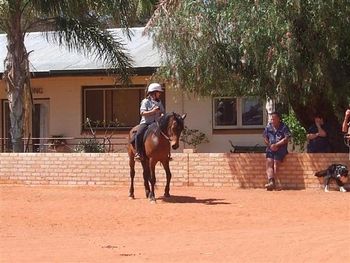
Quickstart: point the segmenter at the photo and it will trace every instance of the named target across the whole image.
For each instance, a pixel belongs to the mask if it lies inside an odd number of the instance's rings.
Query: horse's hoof
[[[165,193],[164,196],[166,198],[170,198],[172,196],[168,193]]]
[[[152,204],[156,204],[156,200],[154,199],[153,201],[151,198],[150,203]]]
[[[134,200],[135,199],[134,195],[130,195],[129,198],[129,200]]]
[[[151,203],[156,203],[156,199],[154,195],[152,195],[151,193],[149,198]]]

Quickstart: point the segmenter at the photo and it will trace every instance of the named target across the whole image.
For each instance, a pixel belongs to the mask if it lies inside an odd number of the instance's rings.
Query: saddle
[[[156,131],[158,127],[158,124],[155,122],[149,125],[144,133],[143,137],[143,141],[144,143],[147,137],[152,131]],[[135,141],[136,137],[137,129],[136,129],[132,131],[132,134],[130,140],[130,145],[131,143],[134,147],[135,145]]]

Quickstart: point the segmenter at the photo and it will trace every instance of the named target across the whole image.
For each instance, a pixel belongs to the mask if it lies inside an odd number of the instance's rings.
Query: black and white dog
[[[315,176],[320,177],[324,177],[324,188],[325,192],[329,192],[329,184],[331,179],[335,179],[336,182],[339,187],[339,191],[344,192],[348,191],[344,188],[344,182],[345,184],[348,178],[348,169],[346,165],[340,164],[332,164],[325,170],[320,171],[315,173]]]

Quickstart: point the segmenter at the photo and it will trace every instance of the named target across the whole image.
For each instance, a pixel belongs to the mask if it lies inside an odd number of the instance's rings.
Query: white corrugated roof
[[[66,48],[47,41],[46,36],[41,32],[37,32],[33,33],[29,33],[25,38],[25,44],[28,52],[32,51],[30,54],[30,68],[31,72],[42,72],[72,70],[88,70],[105,69],[105,67],[101,61],[95,60],[95,56],[87,57],[83,54],[78,53],[74,51],[70,51]],[[157,49],[153,45],[153,41],[151,37],[143,34],[144,27],[139,28],[131,28],[131,40],[123,33],[122,29],[111,29],[112,33],[118,37],[125,44],[125,48],[127,52],[133,60],[133,68],[160,67],[160,55]],[[7,53],[7,43],[6,34],[0,34],[0,72],[4,72],[4,67],[3,62]]]

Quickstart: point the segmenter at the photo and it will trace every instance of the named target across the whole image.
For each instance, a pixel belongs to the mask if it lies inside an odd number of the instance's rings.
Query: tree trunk
[[[13,22],[11,30],[7,35],[7,39],[8,43],[7,48],[8,53],[4,63],[5,67],[3,77],[6,83],[6,90],[9,103],[11,127],[10,130],[12,146],[12,152],[24,152],[23,136],[25,127],[29,125],[25,125],[25,117],[28,119],[31,107],[31,103],[28,103],[29,98],[28,94],[31,94],[29,82],[29,64],[28,55],[24,43],[24,35],[21,30],[19,21],[16,18]]]

